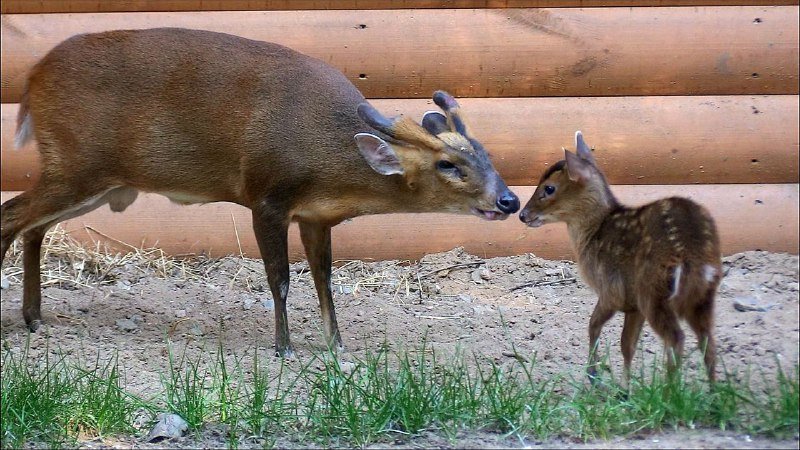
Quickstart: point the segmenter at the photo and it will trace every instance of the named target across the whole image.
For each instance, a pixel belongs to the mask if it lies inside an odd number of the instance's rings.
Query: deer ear
[[[423,116],[422,125],[428,132],[435,136],[443,132],[451,131],[445,115],[437,111],[427,111]]]
[[[592,174],[592,165],[587,161],[575,154],[565,149],[566,170],[570,180],[576,182],[583,182],[588,179]]]
[[[575,136],[575,146],[577,155],[581,158],[587,161],[594,163],[595,161],[590,147],[585,142],[581,131],[576,131]]]
[[[391,145],[375,135],[368,133],[357,133],[354,138],[361,154],[373,170],[383,175],[403,174],[404,170],[397,155]]]

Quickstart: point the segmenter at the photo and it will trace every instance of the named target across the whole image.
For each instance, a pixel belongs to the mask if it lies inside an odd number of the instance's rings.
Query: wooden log
[[[428,98],[435,89],[445,89],[460,97],[784,94],[798,94],[798,6],[775,7],[609,8],[322,11],[220,12],[81,14],[19,14],[2,16],[1,102],[18,103],[26,73],[34,63],[59,42],[75,34],[123,28],[128,29],[174,26],[227,32],[254,39],[276,42],[327,61],[344,72],[369,98]]]
[[[564,224],[549,225],[538,229],[527,228],[514,216],[503,222],[486,222],[474,217],[439,214],[397,214],[361,217],[335,227],[333,231],[333,250],[335,259],[418,259],[424,254],[445,251],[461,245],[470,253],[485,257],[513,255],[530,252],[549,259],[572,259],[573,255]],[[81,217],[64,222],[63,227],[78,239],[87,242],[102,240],[107,236],[137,247],[159,246],[171,254],[208,254],[216,256],[239,253],[240,249],[246,256],[257,257],[258,251],[252,231],[249,211],[237,205],[222,203],[184,207],[176,205],[157,195],[144,195],[122,214],[112,213],[105,207]],[[640,204],[670,195],[686,196],[707,206],[715,217],[720,233],[724,254],[756,249],[780,252],[798,253],[798,184],[776,185],[723,185],[617,186],[612,188],[622,202]],[[292,261],[305,259],[296,227],[292,226],[289,251]],[[532,193],[533,187],[513,187],[525,202]],[[3,202],[15,194],[4,192],[2,196]]]
[[[597,158],[613,184],[768,183],[797,183],[800,179],[798,138],[800,115],[797,96],[674,97],[640,97],[465,99],[460,100],[473,132],[492,154],[497,168],[510,185],[526,185],[535,184],[546,166],[563,158],[562,147],[571,148],[574,130],[581,129],[596,150]],[[10,191],[28,189],[38,176],[38,155],[34,144],[20,151],[13,149],[17,104],[3,104],[0,108],[2,147],[0,154],[0,189]],[[419,120],[425,111],[436,107],[426,100],[408,99],[404,100],[374,100],[373,104],[387,115],[406,114]]]
[[[743,5],[798,5],[798,0],[214,0],[101,0],[5,0],[0,5],[0,10],[3,14],[36,13],[65,13],[175,11],[267,10],[278,10],[357,9],[361,10],[382,9],[478,8],[604,7],[623,6],[627,7],[650,6],[720,6]]]

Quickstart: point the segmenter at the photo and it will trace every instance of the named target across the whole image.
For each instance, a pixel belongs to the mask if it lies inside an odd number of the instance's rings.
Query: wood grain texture
[[[798,96],[753,96],[693,97],[655,97],[459,99],[474,134],[492,154],[495,165],[510,185],[534,185],[546,166],[563,158],[562,147],[572,148],[574,131],[580,129],[595,148],[597,157],[613,184],[766,183],[797,183],[800,179],[800,159],[799,134],[800,111]],[[2,147],[0,154],[0,189],[8,191],[28,189],[38,177],[38,154],[33,144],[20,151],[13,149],[17,104],[3,104],[0,108]],[[400,100],[372,100],[373,104],[386,115],[406,114],[419,120],[425,111],[437,108],[428,101],[417,99]]]
[[[326,61],[344,72],[369,98],[427,98],[435,89],[444,89],[460,97],[783,94],[798,94],[798,6],[760,7],[716,7],[508,9],[478,9],[197,12],[164,13],[154,12],[103,14],[18,14],[2,16],[1,97],[4,103],[19,102],[26,73],[34,63],[59,42],[75,34],[124,28],[129,29],[169,26],[221,31],[259,40],[277,42]]]
[[[485,222],[475,217],[438,214],[397,214],[361,217],[335,227],[333,231],[333,254],[335,259],[418,259],[424,254],[443,251],[462,245],[470,253],[485,257],[512,255],[530,252],[544,258],[557,259],[574,259],[564,224],[555,224],[536,229],[526,228],[514,215],[504,222]],[[86,241],[102,239],[101,235],[88,230],[86,226],[133,246],[158,246],[171,254],[204,253],[214,255],[238,254],[237,232],[244,254],[255,258],[259,253],[252,231],[249,210],[233,204],[219,203],[197,206],[179,206],[158,195],[143,195],[124,213],[113,213],[106,207],[64,223],[64,228],[77,238]],[[665,196],[678,195],[688,197],[708,207],[715,218],[721,235],[723,254],[757,249],[798,254],[798,184],[777,185],[621,186],[612,188],[621,201],[630,204],[642,204]],[[293,261],[305,259],[297,231],[293,224],[290,235],[290,255]],[[525,202],[533,192],[533,187],[511,187]],[[3,201],[11,197],[13,193],[3,192]]]
[[[552,7],[672,6],[797,5],[798,0],[132,0],[4,0],[0,5],[3,14],[34,13],[132,12],[161,11],[210,11],[233,10],[282,10],[357,9],[361,10],[382,9],[478,8],[519,8]]]

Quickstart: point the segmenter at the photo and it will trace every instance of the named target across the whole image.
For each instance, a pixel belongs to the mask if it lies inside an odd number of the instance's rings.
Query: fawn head
[[[426,204],[426,209],[456,213],[470,213],[487,220],[504,219],[519,209],[519,198],[511,192],[494,167],[484,147],[470,135],[457,102],[453,97],[442,91],[436,91],[432,100],[445,112],[430,111],[425,114],[421,125],[407,117],[385,118],[373,107],[367,103],[359,104],[358,114],[366,123],[389,137],[388,141],[369,133],[359,133],[355,137],[359,150],[372,169],[383,175],[401,175],[410,189],[416,191]]]
[[[592,216],[599,211],[605,210],[615,202],[602,171],[598,168],[590,148],[584,140],[581,132],[577,131],[575,135],[576,154],[565,149],[565,159],[558,162],[547,170],[542,176],[534,193],[519,215],[521,221],[531,227],[538,227],[548,223],[577,221]]]

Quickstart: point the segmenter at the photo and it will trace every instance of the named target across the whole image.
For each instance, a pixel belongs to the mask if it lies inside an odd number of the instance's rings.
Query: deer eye
[[[436,164],[437,170],[450,174],[457,177],[462,177],[462,173],[452,162],[445,160],[439,160]]]
[[[442,171],[446,171],[451,170],[455,168],[455,165],[450,162],[451,161],[443,160],[439,160],[437,163],[437,169]]]
[[[545,195],[551,195],[556,192],[556,187],[552,185],[546,185],[544,191]]]

